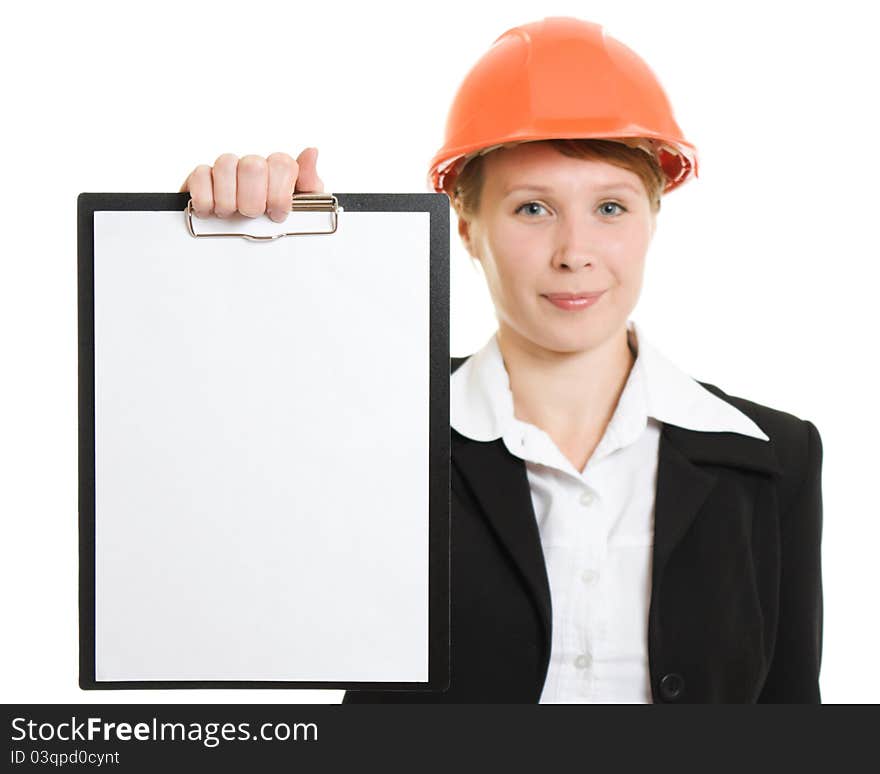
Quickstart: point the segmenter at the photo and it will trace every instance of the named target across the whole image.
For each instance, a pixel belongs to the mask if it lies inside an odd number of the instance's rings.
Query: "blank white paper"
[[[428,681],[429,289],[429,212],[342,212],[336,234],[285,237],[271,242],[189,236],[182,212],[101,211],[94,214],[96,589],[96,680],[150,680]],[[291,214],[283,226],[259,217],[276,232],[314,220],[314,213]]]

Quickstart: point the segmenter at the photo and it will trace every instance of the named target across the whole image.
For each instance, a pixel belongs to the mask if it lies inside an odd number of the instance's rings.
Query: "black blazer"
[[[649,663],[653,702],[818,703],[823,611],[820,553],[822,525],[821,465],[823,445],[815,425],[790,414],[726,394],[715,385],[700,384],[750,417],[770,436],[770,442],[734,433],[693,431],[664,423],[660,440],[654,523],[652,586],[648,626]],[[551,602],[548,579],[524,461],[510,454],[502,441],[476,442],[451,430],[451,681],[448,691],[347,691],[342,703],[534,703],[539,701],[549,663],[551,640]],[[452,357],[452,372],[467,359]]]

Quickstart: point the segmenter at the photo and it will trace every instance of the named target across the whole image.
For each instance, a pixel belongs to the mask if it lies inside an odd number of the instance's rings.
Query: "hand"
[[[191,193],[193,212],[199,217],[207,217],[212,214],[221,219],[239,213],[248,217],[256,217],[264,212],[275,222],[284,222],[291,209],[291,197],[294,192],[323,193],[323,184],[316,171],[318,148],[310,147],[303,150],[296,159],[283,152],[274,153],[266,158],[256,155],[247,155],[240,159],[229,152],[218,157],[213,166],[199,165],[190,173],[179,191]]]

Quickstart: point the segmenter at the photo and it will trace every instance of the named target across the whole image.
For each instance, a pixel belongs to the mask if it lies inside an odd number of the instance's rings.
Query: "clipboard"
[[[450,671],[449,208],[445,194],[293,194],[289,219],[194,217],[188,193],[81,193],[78,200],[79,549],[79,684],[82,689],[287,688],[446,690]]]

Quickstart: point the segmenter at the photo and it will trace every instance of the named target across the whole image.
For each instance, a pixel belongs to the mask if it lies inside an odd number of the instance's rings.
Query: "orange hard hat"
[[[667,178],[664,194],[698,173],[696,147],[686,140],[675,120],[668,99],[656,76],[635,52],[605,33],[600,24],[569,17],[550,17],[543,20],[515,27],[502,34],[466,75],[455,96],[447,118],[444,144],[431,161],[427,184],[436,192],[451,191],[451,183],[470,158],[501,146],[535,140],[574,138],[620,139],[654,154]]]

